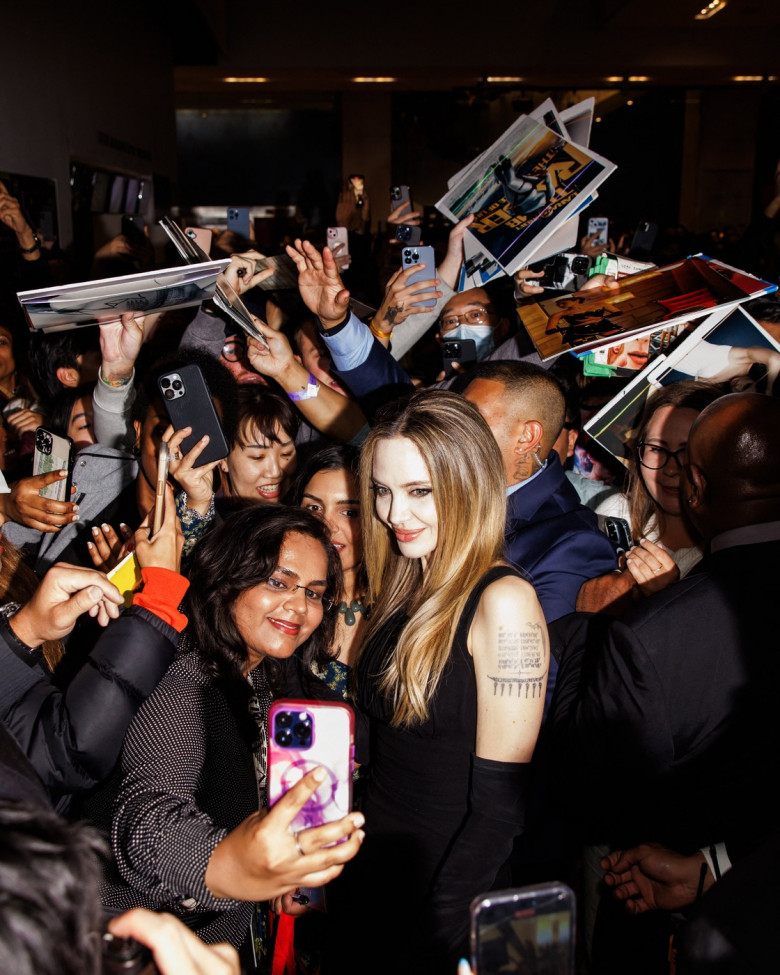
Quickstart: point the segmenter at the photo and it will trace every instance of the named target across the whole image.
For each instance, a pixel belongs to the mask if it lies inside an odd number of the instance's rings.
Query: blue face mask
[[[473,340],[475,344],[477,362],[485,359],[495,348],[493,333],[493,327],[489,325],[471,325],[460,323],[453,329],[449,331],[442,338],[446,340]]]

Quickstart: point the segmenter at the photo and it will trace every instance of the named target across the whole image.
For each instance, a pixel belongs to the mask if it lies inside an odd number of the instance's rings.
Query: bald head
[[[770,396],[753,393],[738,393],[719,398],[702,412],[691,429],[688,441],[688,467],[684,474],[684,489],[691,518],[706,538],[730,529],[780,519],[780,400]]]

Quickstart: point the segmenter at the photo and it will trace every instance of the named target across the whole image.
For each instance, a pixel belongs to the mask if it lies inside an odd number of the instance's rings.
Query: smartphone
[[[121,232],[132,246],[138,246],[145,245],[146,241],[146,236],[144,231],[145,223],[143,217],[138,215],[123,214],[121,218]]]
[[[430,246],[407,246],[402,249],[401,263],[403,269],[420,264],[425,264],[425,268],[414,273],[407,279],[407,286],[416,283],[436,278],[436,267],[434,249]],[[426,300],[413,302],[414,305],[426,308],[433,308],[436,303],[435,297]],[[412,294],[425,294],[425,291],[417,291]]]
[[[150,538],[158,533],[162,525],[165,511],[165,492],[168,476],[170,454],[168,443],[161,441],[158,456],[158,461],[152,531],[151,530]]]
[[[475,975],[499,975],[506,972],[544,971],[546,975],[573,975],[575,968],[575,896],[570,887],[554,882],[532,886],[488,893],[475,898],[470,907],[472,968]]]
[[[249,238],[250,207],[227,207],[227,229],[247,239]]]
[[[73,465],[73,441],[68,437],[57,436],[42,426],[36,429],[33,463],[33,476],[53,471],[68,470],[68,475],[65,479],[56,482],[40,489],[39,495],[57,501],[69,501],[71,494],[72,471]]]
[[[213,234],[211,230],[207,228],[189,227],[184,230],[185,235],[199,247],[208,258],[213,240]]]
[[[345,227],[328,227],[326,233],[326,240],[327,246],[335,256],[342,257],[349,257],[349,251],[348,232]],[[349,266],[350,262],[349,261],[342,267],[345,271]]]
[[[655,243],[656,238],[658,234],[658,225],[654,223],[646,221],[642,221],[638,226],[632,241],[629,252],[629,257],[635,257],[641,259],[648,257]]]
[[[587,231],[587,236],[590,237],[594,234],[599,234],[592,243],[599,245],[607,246],[608,242],[609,222],[607,218],[597,217],[593,217],[588,220]]]
[[[300,811],[292,823],[293,831],[310,828],[341,819],[352,810],[352,777],[354,750],[354,716],[351,707],[341,703],[283,699],[273,703],[269,711],[268,778],[268,805],[272,806],[307,773],[319,765],[326,768],[329,775]]]
[[[410,190],[408,185],[391,186],[390,195],[390,200],[391,210],[394,210],[400,206],[404,206],[400,214],[412,213],[412,204]]]
[[[364,203],[365,180],[363,174],[349,174],[348,181],[355,197],[356,204],[358,207],[362,207]]]
[[[609,516],[603,518],[603,529],[614,546],[618,556],[624,555],[634,544],[631,533],[630,526],[627,520],[622,518]]]
[[[395,225],[394,239],[408,246],[418,246],[421,241],[421,227],[404,224]]]
[[[210,439],[194,466],[198,467],[227,456],[229,451],[209,389],[199,367],[192,363],[158,377],[158,384],[168,416],[175,430],[179,430],[186,426],[192,427],[193,432],[182,441],[181,454],[186,454],[204,435],[208,435]]]
[[[451,365],[455,362],[465,366],[477,361],[475,341],[470,339],[456,339],[450,340],[442,339],[442,355],[445,378],[448,378],[456,374]]]

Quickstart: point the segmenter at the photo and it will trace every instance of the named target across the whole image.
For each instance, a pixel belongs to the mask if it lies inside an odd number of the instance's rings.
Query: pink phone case
[[[352,809],[352,778],[354,743],[354,716],[351,708],[346,704],[297,700],[278,700],[269,709],[268,782],[268,803],[270,807],[306,774],[317,766],[324,766],[330,774],[291,823],[294,831],[317,826],[344,818]],[[296,733],[310,728],[310,735]],[[285,733],[289,736],[285,744]]]

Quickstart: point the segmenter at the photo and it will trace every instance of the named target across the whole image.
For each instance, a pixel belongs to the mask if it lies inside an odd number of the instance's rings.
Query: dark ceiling
[[[352,81],[353,76],[387,76],[397,79],[381,87],[398,90],[448,90],[490,84],[537,89],[614,87],[616,78],[626,79],[623,84],[697,87],[736,84],[735,75],[759,77],[741,84],[775,85],[780,74],[780,4],[775,0],[728,0],[726,8],[707,21],[696,21],[694,16],[706,0],[543,0],[463,4],[433,0],[412,4],[342,0],[269,4],[256,0],[167,0],[172,28],[178,106],[183,107],[243,107],[269,99],[317,100],[334,92],[370,87]],[[231,77],[267,77],[266,83],[225,83],[222,78]],[[522,82],[485,82],[489,76],[521,78]]]

